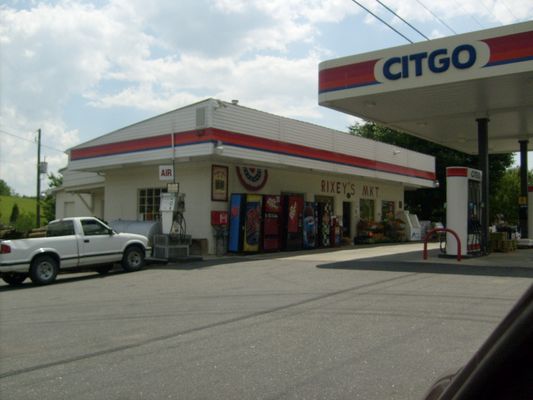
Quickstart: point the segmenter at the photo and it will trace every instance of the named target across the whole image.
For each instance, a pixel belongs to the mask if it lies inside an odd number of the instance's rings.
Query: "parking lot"
[[[523,261],[501,265],[481,260],[432,260],[420,263],[421,253],[412,244],[377,248],[357,248],[325,252],[318,251],[210,259],[196,262],[149,266],[143,271],[128,274],[116,271],[104,277],[90,273],[61,275],[56,284],[39,287],[27,283],[18,289],[0,285],[0,398],[5,399],[279,399],[420,399],[439,375],[459,368],[473,354],[533,280],[533,250],[522,250]]]

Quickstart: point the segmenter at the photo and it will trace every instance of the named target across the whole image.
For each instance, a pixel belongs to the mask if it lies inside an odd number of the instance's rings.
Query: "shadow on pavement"
[[[57,285],[66,284],[76,282],[87,281],[97,279],[105,279],[105,278],[113,275],[124,274],[124,271],[119,270],[115,270],[103,275],[99,274],[95,272],[94,273],[90,272],[82,271],[71,271],[61,272],[53,283],[46,285],[34,285],[28,277],[22,284],[17,286],[5,285],[0,286],[0,292],[15,290],[20,290],[43,287],[53,287]]]
[[[246,262],[257,261],[257,258],[239,255],[239,256],[226,257],[218,259],[199,260],[189,261],[185,260],[164,262],[151,263],[145,268],[150,269],[175,270],[192,270],[208,268],[227,264],[240,263]]]
[[[524,278],[533,278],[533,268],[529,267],[513,266],[481,265],[470,265],[466,263],[473,260],[466,260],[459,262],[454,261],[453,263],[440,260],[436,262],[426,261],[421,262],[406,260],[404,255],[400,255],[398,260],[391,259],[391,256],[369,258],[336,262],[317,265],[317,268],[326,269],[358,270],[373,271],[400,272],[441,274],[481,276],[494,276]]]

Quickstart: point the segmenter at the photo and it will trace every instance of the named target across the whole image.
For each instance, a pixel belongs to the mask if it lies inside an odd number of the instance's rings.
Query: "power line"
[[[0,129],[0,133],[2,133],[19,139],[27,141],[33,143],[35,143],[35,141],[18,135],[8,132],[2,129]],[[66,151],[62,150],[49,146],[42,144],[40,145],[43,147],[45,147],[51,150],[57,151],[63,153]]]
[[[500,23],[501,26],[502,24],[499,20],[497,16],[494,14],[493,10],[489,9],[489,7],[485,4],[483,0],[480,0],[480,2],[482,5],[487,11],[489,13],[493,16],[496,21]]]
[[[469,17],[479,25],[479,27],[483,29],[484,27],[477,18],[476,18],[471,14],[470,13]],[[458,7],[459,7],[466,13],[464,14],[468,14],[468,12],[463,6],[463,5],[456,0],[454,0]]]
[[[389,24],[381,18],[372,12],[367,8],[365,7],[360,3],[356,0],[351,0],[362,8],[381,22],[386,25],[395,32],[401,36],[405,39],[412,44],[413,44],[413,40],[412,42],[408,37],[404,35]]]
[[[457,34],[457,32],[453,29],[445,22],[439,17],[435,14],[423,4],[420,0],[416,0],[419,5],[420,5],[436,19],[442,24],[449,29],[452,33]]]
[[[407,21],[400,16],[393,10],[379,0],[375,0],[390,12],[397,17],[406,24],[427,40],[430,40],[427,36],[420,31]]]
[[[501,2],[504,6],[509,12],[514,19],[518,20],[519,18],[516,17],[512,11],[507,5],[504,1],[501,1]]]

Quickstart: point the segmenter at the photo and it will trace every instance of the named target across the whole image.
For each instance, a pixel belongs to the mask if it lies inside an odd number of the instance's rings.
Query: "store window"
[[[148,188],[144,189],[139,189],[138,194],[138,211],[139,219],[144,221],[161,220],[160,205],[160,199],[161,193],[166,193],[168,189],[164,188]]]
[[[395,216],[395,202],[393,201],[382,201],[382,220],[385,221],[390,221],[394,220]]]
[[[375,201],[372,199],[360,199],[360,218],[363,220],[370,221],[374,221],[375,217]]]

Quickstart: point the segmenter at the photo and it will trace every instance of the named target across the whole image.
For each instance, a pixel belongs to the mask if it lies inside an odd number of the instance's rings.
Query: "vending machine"
[[[243,213],[244,208],[245,204],[245,194],[231,194],[230,201],[229,222],[228,245],[228,252],[238,252],[242,251],[243,223],[244,218]]]
[[[282,209],[280,196],[276,195],[263,195],[263,230],[262,249],[265,251],[275,251],[280,249],[281,245],[281,213]]]
[[[244,217],[244,225],[243,248],[243,252],[258,252],[260,248],[261,230],[262,200],[262,195],[256,195],[248,194],[246,197],[246,202],[244,208],[245,212]]]
[[[447,181],[447,211],[446,209],[447,220],[446,227],[452,230],[458,235],[461,242],[461,255],[469,255],[481,254],[481,231],[482,231],[480,210],[481,206],[481,188],[482,172],[478,170],[464,167],[449,167],[446,169]],[[446,254],[455,257],[458,253],[457,241],[453,235],[447,233],[446,246]]]
[[[317,243],[317,204],[313,202],[305,202],[304,206],[303,215],[303,247],[307,249],[311,249],[316,247]]]
[[[286,250],[297,250],[302,248],[303,235],[302,230],[302,216],[304,203],[304,199],[302,195],[287,195],[282,197],[282,201],[284,217],[284,225],[283,229],[284,233],[284,242]]]

